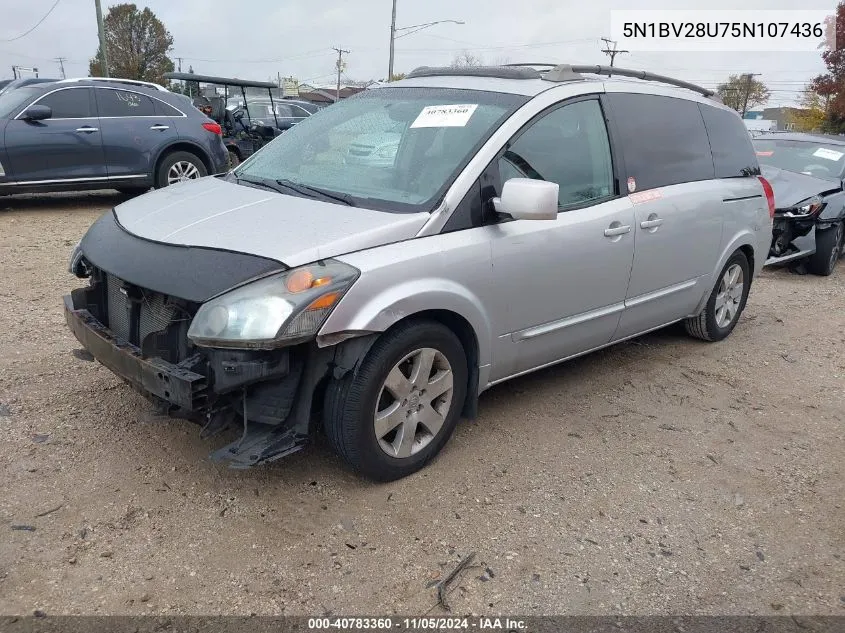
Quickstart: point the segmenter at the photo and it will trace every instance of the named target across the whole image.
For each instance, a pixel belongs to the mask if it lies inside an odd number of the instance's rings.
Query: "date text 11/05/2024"
[[[325,617],[321,618],[308,618],[308,630],[345,631],[378,630],[398,630],[410,632],[422,631],[479,630],[511,631],[523,633],[528,633],[525,621],[513,618],[491,617],[483,617],[473,618],[459,617],[445,618],[441,617],[381,618],[336,618]]]

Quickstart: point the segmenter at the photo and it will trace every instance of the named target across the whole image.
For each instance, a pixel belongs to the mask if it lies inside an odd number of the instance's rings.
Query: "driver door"
[[[9,121],[6,127],[4,138],[9,165],[9,175],[11,180],[18,183],[71,182],[84,182],[88,180],[104,180],[107,176],[100,126],[96,113],[92,89],[88,87],[67,87],[50,92],[34,101],[31,105],[43,105],[51,108],[53,114],[50,118],[38,121],[26,121],[21,116]]]

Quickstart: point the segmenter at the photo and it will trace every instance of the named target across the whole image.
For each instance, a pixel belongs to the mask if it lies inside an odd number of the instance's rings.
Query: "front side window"
[[[823,140],[813,141],[761,138],[757,138],[753,142],[759,162],[763,165],[767,165],[790,171],[802,173],[829,180],[838,180],[845,172],[845,145],[827,144]]]
[[[44,105],[51,107],[53,119],[65,119],[88,118],[93,116],[90,99],[90,88],[70,88],[68,89],[60,90],[47,95],[38,101],[38,105]]]
[[[606,198],[613,194],[613,175],[610,145],[600,104],[597,100],[587,100],[559,107],[533,123],[509,144],[499,162],[500,175],[503,182],[511,178],[529,178],[556,182],[559,186],[559,207],[564,208]]]
[[[136,92],[111,89],[97,89],[99,113],[100,117],[122,117],[145,116],[155,116],[156,112],[153,102],[149,97]]]
[[[446,88],[395,88],[373,89],[342,101],[306,118],[248,159],[234,173],[235,177],[272,184],[280,181],[317,188],[350,198],[354,204],[387,211],[408,212],[432,210],[460,171],[483,143],[511,113],[527,101],[526,97],[510,94]]]

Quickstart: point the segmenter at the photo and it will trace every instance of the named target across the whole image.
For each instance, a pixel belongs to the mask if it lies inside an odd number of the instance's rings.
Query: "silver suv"
[[[392,480],[420,470],[446,444],[460,416],[476,417],[478,395],[498,383],[682,320],[691,335],[711,342],[726,338],[739,321],[753,279],[765,261],[772,235],[773,200],[740,117],[695,85],[638,71],[600,67],[508,67],[457,69],[420,68],[404,80],[370,90],[318,112],[277,139],[227,175],[183,183],[123,203],[96,221],[73,252],[70,271],[90,282],[65,298],[67,324],[92,355],[171,413],[200,422],[206,436],[235,426],[239,438],[211,454],[240,468],[270,461],[299,450],[320,428],[351,466],[373,479]],[[386,163],[348,160],[349,149],[361,139],[387,134],[400,136]]]

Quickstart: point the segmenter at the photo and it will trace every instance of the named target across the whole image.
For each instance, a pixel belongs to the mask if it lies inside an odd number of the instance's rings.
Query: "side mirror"
[[[52,111],[51,107],[44,105],[32,105],[25,110],[21,118],[27,121],[38,121],[48,119],[52,117]]]
[[[515,219],[534,220],[553,220],[557,218],[558,210],[559,184],[553,182],[524,178],[511,178],[504,183],[501,197],[493,198],[493,205],[497,212],[509,215]]]

